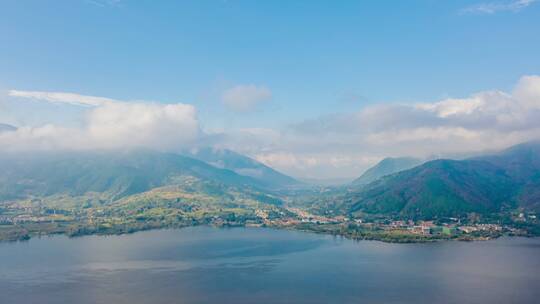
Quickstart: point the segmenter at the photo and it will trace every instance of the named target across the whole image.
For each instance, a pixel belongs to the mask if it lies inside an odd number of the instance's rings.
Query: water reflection
[[[24,243],[0,245],[0,303],[53,303],[66,302],[89,303],[205,303],[225,302],[246,303],[260,302],[267,303],[458,303],[535,303],[540,296],[540,276],[536,270],[540,264],[540,239],[502,239],[486,242],[463,243],[453,242],[430,244],[388,244],[372,241],[355,242],[339,238],[298,232],[263,229],[218,229],[200,227],[180,230],[148,231],[131,235],[104,237],[94,236],[72,239],[57,237],[38,239]]]

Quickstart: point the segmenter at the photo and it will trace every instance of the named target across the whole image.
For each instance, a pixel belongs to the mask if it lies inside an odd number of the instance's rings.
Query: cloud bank
[[[323,116],[290,125],[282,130],[262,129],[246,129],[229,132],[228,137],[223,141],[227,147],[249,154],[269,165],[296,175],[316,178],[349,176],[354,177],[381,158],[391,156],[411,156],[422,157],[463,155],[499,149],[525,141],[540,138],[540,76],[524,76],[518,81],[512,92],[492,91],[480,92],[465,98],[450,98],[430,103],[390,104],[383,104],[366,107],[354,113],[340,113]]]
[[[9,96],[58,104],[66,104],[90,107],[84,116],[84,120],[81,127],[67,127],[51,124],[36,127],[22,126],[13,132],[5,132],[0,134],[0,144],[6,151],[68,149],[72,150],[91,149],[110,149],[144,147],[162,150],[176,150],[194,143],[199,137],[201,133],[195,107],[183,103],[171,104],[164,104],[149,102],[125,102],[107,98],[81,95],[70,93],[17,91],[13,90],[8,93]]]
[[[215,132],[201,130],[201,126],[194,106],[180,103],[170,104],[120,101],[107,98],[64,93],[10,91],[9,96],[23,102],[28,99],[46,102],[85,106],[86,111],[81,127],[67,127],[56,124],[50,124],[37,127],[21,126],[15,131],[0,132],[0,146],[6,150],[51,149],[85,149],[143,147],[162,150],[173,151],[204,145],[230,149],[249,155],[270,166],[295,176],[317,178],[357,177],[364,170],[384,157],[412,156],[417,157],[447,156],[463,155],[500,149],[528,140],[540,139],[540,76],[522,76],[510,92],[494,91],[479,92],[463,98],[449,98],[428,103],[380,104],[362,108],[355,112],[331,114],[290,124],[276,129],[254,126],[249,128],[231,129]],[[246,90],[255,96],[260,95],[257,87]],[[232,96],[245,89],[232,90]]]

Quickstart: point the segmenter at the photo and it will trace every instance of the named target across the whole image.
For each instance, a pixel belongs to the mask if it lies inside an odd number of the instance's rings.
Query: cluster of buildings
[[[50,213],[40,207],[36,207],[32,208],[24,206],[20,206],[16,204],[12,204],[10,205],[6,205],[4,209],[0,209],[0,225],[13,225],[25,223],[33,223],[52,222],[65,220],[65,216],[62,214],[58,214],[54,211]]]
[[[422,235],[452,235],[458,232],[455,225],[437,225],[432,221],[420,221],[415,223],[414,221],[410,220],[406,221],[401,220],[397,221],[393,221],[389,224],[379,226],[383,229],[388,230],[399,230],[413,234]]]
[[[459,234],[467,234],[479,231],[484,232],[503,232],[503,227],[496,224],[478,224],[462,225],[458,218],[450,219],[452,223],[437,224],[433,221],[422,221],[404,220],[386,221],[366,223],[359,219],[351,219],[343,216],[327,217],[311,214],[304,210],[296,208],[287,208],[287,210],[295,214],[298,218],[282,218],[271,221],[266,216],[263,211],[257,211],[256,215],[263,219],[265,223],[269,223],[286,226],[303,223],[326,224],[354,223],[370,229],[381,229],[391,231],[399,231],[412,234],[428,236],[433,235],[444,235],[449,236]]]
[[[0,225],[5,225],[9,224],[9,225],[13,224],[13,218],[9,216],[0,216]]]
[[[462,225],[459,223],[437,225],[432,221],[421,221],[415,222],[410,220],[408,221],[393,221],[388,224],[381,224],[379,227],[386,230],[399,230],[408,232],[413,234],[424,235],[453,235],[463,233],[467,234],[479,231],[484,232],[503,232],[503,226],[496,224],[480,224]]]
[[[332,217],[326,217],[311,214],[303,210],[294,208],[288,208],[288,210],[296,214],[298,219],[280,219],[281,223],[276,224],[288,225],[302,223],[330,224],[347,223],[353,223],[373,229],[374,228],[392,231],[400,231],[408,233],[427,236],[434,235],[445,235],[449,236],[459,234],[467,234],[479,231],[482,232],[503,232],[503,227],[496,224],[478,224],[462,225],[458,219],[449,219],[454,221],[454,223],[437,224],[433,221],[423,221],[403,220],[388,221],[369,223],[365,223],[360,219],[350,219],[342,216]]]
[[[535,213],[527,213],[521,212],[516,215],[514,219],[514,220],[522,222],[533,221],[534,221],[538,218],[537,217]]]
[[[464,226],[459,226],[458,229],[462,232],[466,233],[470,233],[478,231],[493,232],[501,232],[503,229],[503,227],[499,225],[493,224],[478,224],[474,225]]]
[[[43,216],[36,216],[29,214],[20,214],[22,215],[10,216],[0,216],[0,224],[7,225],[15,225],[15,224],[32,222],[35,223],[44,222],[48,222],[55,221],[51,219],[51,218]]]

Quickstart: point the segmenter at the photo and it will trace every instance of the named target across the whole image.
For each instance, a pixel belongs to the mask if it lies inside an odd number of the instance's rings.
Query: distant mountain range
[[[281,173],[253,159],[227,149],[204,148],[200,148],[185,152],[185,155],[205,162],[219,168],[230,170],[240,175],[251,177],[269,187],[280,188],[288,188],[298,186],[302,184],[301,182],[291,177]]]
[[[361,212],[379,214],[393,214],[399,216],[419,218],[430,218],[450,216],[461,216],[470,212],[485,214],[518,208],[540,211],[540,142],[530,142],[512,147],[497,154],[463,160],[434,160],[404,171],[388,175],[366,185],[359,185],[335,195],[333,207],[341,212],[350,213]]]
[[[17,127],[7,124],[0,123],[0,132],[10,131],[14,131],[17,130]]]
[[[201,202],[211,197],[217,203],[220,197],[229,202],[281,204],[280,194],[291,201],[295,199],[314,211],[348,215],[369,214],[381,214],[407,218],[463,217],[472,212],[487,215],[520,209],[540,212],[540,142],[536,141],[514,146],[499,153],[462,160],[439,159],[426,162],[412,158],[388,158],[383,160],[352,183],[341,187],[310,189],[300,182],[250,158],[232,151],[207,148],[177,154],[146,150],[69,152],[57,153],[0,153],[0,202],[16,200],[65,197],[72,198],[97,198],[101,203],[116,202],[134,195],[147,201],[152,197],[170,195],[172,189],[178,193],[203,193]],[[0,124],[1,130],[13,129]],[[301,191],[281,191],[301,188]]]
[[[386,158],[382,160],[374,166],[370,168],[362,174],[359,178],[355,179],[352,183],[354,185],[364,185],[368,184],[385,176],[415,167],[423,163],[424,161],[420,159],[408,157],[402,157],[398,158]]]

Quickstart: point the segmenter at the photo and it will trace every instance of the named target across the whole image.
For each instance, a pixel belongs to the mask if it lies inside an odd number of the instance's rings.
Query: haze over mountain
[[[540,141],[533,141],[511,147],[497,154],[477,158],[477,159],[487,161],[499,167],[504,169],[505,173],[513,179],[517,183],[518,187],[515,200],[523,206],[537,210],[540,210]]]
[[[397,158],[386,158],[382,160],[374,166],[365,171],[359,178],[355,179],[352,183],[354,185],[363,185],[368,184],[384,176],[399,172],[408,169],[412,168],[425,162],[421,159],[409,157],[399,157]]]
[[[0,158],[0,200],[10,200],[67,195],[73,197],[96,195],[106,201],[114,201],[124,197],[168,186],[181,186],[189,184],[204,193],[209,189],[202,185],[215,185],[225,193],[233,189],[259,192],[264,195],[301,183],[249,158],[228,150],[202,149],[189,152],[193,157],[177,154],[145,150],[107,151],[19,153],[1,153]],[[433,160],[408,169],[402,169],[423,161],[410,158],[386,159],[368,171],[347,190],[338,190],[322,196],[309,198],[306,202],[321,210],[334,210],[340,213],[354,213],[358,212],[401,216],[411,218],[459,217],[471,212],[487,215],[517,208],[540,211],[540,141],[517,145],[495,154],[461,160]],[[367,179],[375,180],[366,184]]]
[[[64,194],[72,196],[79,196],[91,193],[99,193],[110,200],[115,200],[125,196],[143,192],[162,186],[181,184],[187,179],[196,179],[203,182],[207,181],[231,187],[263,188],[268,187],[264,182],[245,176],[240,175],[230,170],[217,168],[199,160],[172,153],[157,152],[146,150],[132,150],[128,151],[99,151],[28,154],[0,154],[0,199],[19,199]]]
[[[297,186],[301,184],[298,180],[277,171],[253,159],[230,150],[206,147],[206,148],[191,149],[185,154],[191,157],[198,159],[219,168],[227,169],[235,172],[240,175],[252,177],[252,178],[260,181],[266,185],[280,188]]]

